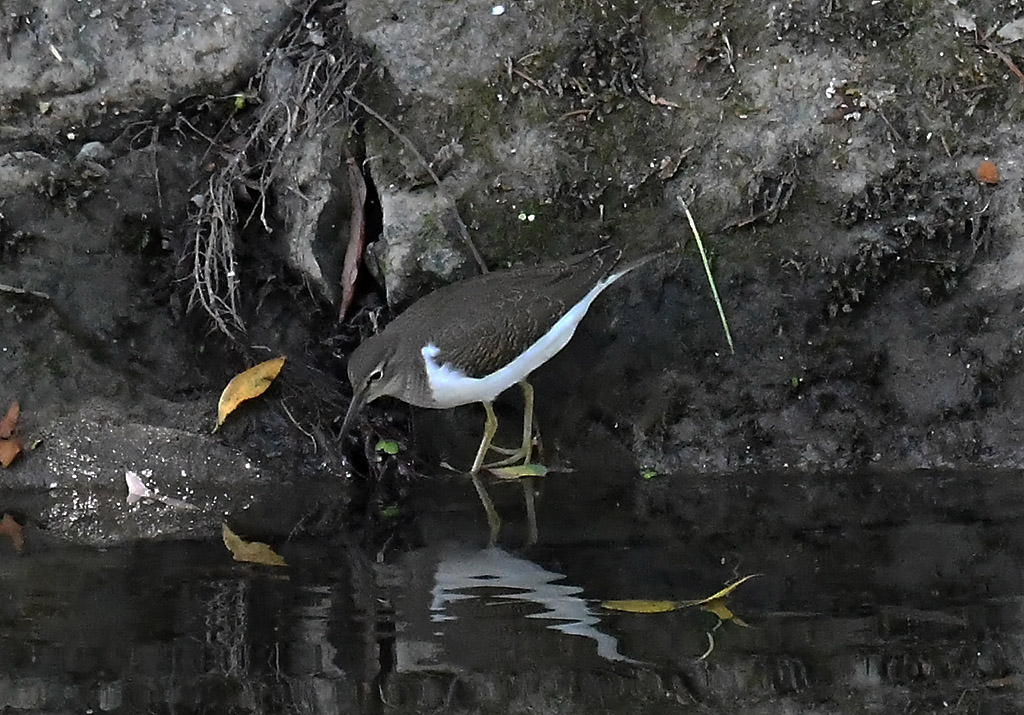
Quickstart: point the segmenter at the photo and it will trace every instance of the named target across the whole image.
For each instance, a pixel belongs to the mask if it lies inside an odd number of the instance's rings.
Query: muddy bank
[[[51,2],[10,12],[2,34],[12,68],[0,85],[0,213],[4,399],[23,402],[23,434],[38,447],[4,473],[8,512],[76,542],[133,538],[120,491],[124,471],[150,468],[171,493],[234,483],[210,514],[243,513],[255,489],[240,469],[205,464],[252,465],[272,484],[325,484],[260,527],[267,534],[332,528],[334,518],[383,534],[416,518],[407,505],[417,474],[432,474],[441,459],[459,465],[481,418],[473,406],[442,416],[382,404],[354,437],[338,440],[336,423],[348,400],[344,358],[358,341],[423,290],[477,271],[470,243],[492,268],[611,243],[641,250],[688,238],[677,198],[685,197],[705,235],[738,350],[729,355],[692,244],[604,295],[572,344],[536,376],[545,460],[557,466],[585,465],[595,450],[657,475],[775,467],[808,473],[950,467],[1013,468],[1022,463],[1018,245],[1021,241],[1019,88],[1014,69],[1020,42],[1010,9],[996,2],[972,6],[851,3],[766,9],[755,3],[708,9],[679,4],[645,8],[615,2],[491,7],[396,2],[268,6],[258,15],[169,3],[147,20],[125,8]],[[207,435],[218,390],[241,367],[281,353],[290,359],[280,384],[211,440]],[[348,318],[338,321],[338,275],[351,217],[349,162],[358,162],[370,191],[364,218],[371,243]],[[81,461],[70,434],[94,414],[103,420],[91,434],[95,454],[137,454],[129,460],[98,458],[83,501],[70,471],[52,466]],[[143,530],[147,534],[214,534],[217,518],[195,525],[172,514]],[[140,436],[167,429],[175,436],[156,468],[135,445]],[[374,451],[381,437],[399,441],[398,459]],[[975,175],[983,158],[994,161],[1000,180]],[[104,52],[127,33],[134,39],[123,54]],[[107,67],[115,59],[137,69],[125,74]],[[192,460],[209,449],[222,461]]]

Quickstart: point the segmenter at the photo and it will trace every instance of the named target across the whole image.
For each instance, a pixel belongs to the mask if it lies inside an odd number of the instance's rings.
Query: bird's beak
[[[344,439],[348,432],[355,418],[367,401],[367,394],[369,390],[369,382],[354,387],[354,393],[343,422],[340,438]]]

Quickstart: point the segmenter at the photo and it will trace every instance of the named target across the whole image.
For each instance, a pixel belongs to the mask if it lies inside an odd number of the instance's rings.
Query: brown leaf
[[[351,305],[354,295],[354,290],[365,243],[365,206],[367,194],[367,188],[359,167],[354,158],[350,157],[347,160],[351,200],[350,236],[347,245],[342,274],[342,295],[339,320],[343,320]]]
[[[236,561],[253,563],[270,566],[287,566],[286,561],[282,557],[272,550],[270,546],[262,542],[246,542],[238,536],[224,523],[222,527],[222,535],[224,543]]]
[[[226,417],[244,401],[260,395],[268,389],[283,367],[285,362],[285,357],[279,357],[258,364],[236,375],[226,386],[219,399],[217,424],[214,431],[222,425]]]
[[[10,438],[14,431],[20,412],[19,402],[16,399],[10,406],[6,414],[0,421],[0,439]]]
[[[5,513],[0,521],[0,536],[6,536],[10,538],[16,551],[20,553],[22,550],[24,542],[23,529],[21,525],[13,518],[8,514]]]
[[[975,174],[978,181],[985,184],[994,185],[999,183],[1000,179],[1000,173],[995,163],[990,160],[985,160],[980,163],[976,170]]]
[[[22,450],[22,445],[20,440],[16,438],[0,439],[0,467],[7,468],[14,460]]]

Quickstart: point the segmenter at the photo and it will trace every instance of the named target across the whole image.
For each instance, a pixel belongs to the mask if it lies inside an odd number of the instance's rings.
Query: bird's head
[[[342,437],[346,434],[352,422],[364,405],[382,396],[389,395],[400,397],[405,389],[405,379],[395,360],[396,352],[384,334],[368,338],[350,356],[347,369],[350,382],[353,389],[353,396],[342,426]]]

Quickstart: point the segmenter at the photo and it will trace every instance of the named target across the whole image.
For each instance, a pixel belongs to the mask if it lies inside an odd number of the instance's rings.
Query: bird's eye
[[[384,373],[383,367],[378,367],[373,371],[371,372],[368,379],[371,383],[379,381],[383,377]]]

